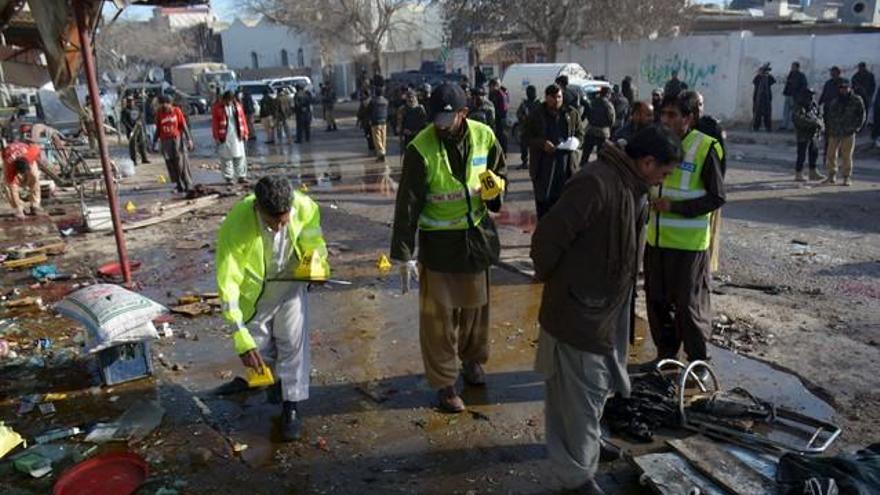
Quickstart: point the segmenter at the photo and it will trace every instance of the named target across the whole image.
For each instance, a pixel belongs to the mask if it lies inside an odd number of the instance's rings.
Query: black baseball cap
[[[440,127],[449,127],[453,122],[455,113],[462,109],[467,107],[467,98],[465,92],[459,85],[447,83],[443,83],[432,91],[430,102],[430,108],[434,115],[434,124]]]

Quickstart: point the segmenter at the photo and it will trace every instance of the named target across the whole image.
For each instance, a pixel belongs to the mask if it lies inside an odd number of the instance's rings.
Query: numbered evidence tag
[[[329,265],[324,257],[312,253],[308,253],[302,258],[294,273],[294,277],[299,280],[318,281],[324,281],[328,279],[330,275]]]
[[[499,196],[503,192],[504,186],[504,181],[490,170],[485,170],[479,177],[481,184],[481,199],[485,201],[491,200]]]
[[[274,384],[274,378],[270,369],[268,366],[263,366],[259,371],[249,367],[246,368],[246,379],[250,388],[258,388],[268,386]]]

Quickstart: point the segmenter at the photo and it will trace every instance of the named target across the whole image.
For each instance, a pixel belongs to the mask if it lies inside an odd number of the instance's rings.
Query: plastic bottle
[[[41,444],[49,443],[53,441],[77,435],[83,432],[79,427],[72,427],[70,428],[50,430],[34,438],[36,443]]]

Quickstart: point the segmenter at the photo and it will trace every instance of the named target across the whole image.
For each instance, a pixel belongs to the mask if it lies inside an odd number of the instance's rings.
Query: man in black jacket
[[[563,186],[579,167],[579,153],[577,148],[563,150],[558,148],[562,143],[572,138],[583,141],[583,130],[577,110],[571,107],[564,106],[564,93],[558,85],[554,84],[546,87],[544,103],[530,114],[523,130],[523,141],[529,144],[529,174],[533,183],[537,214],[539,220],[549,210],[562,194]]]
[[[137,166],[137,155],[139,154],[143,163],[147,164],[151,162],[147,159],[145,126],[140,110],[135,106],[133,98],[129,96],[125,100],[125,106],[121,113],[121,121],[129,141],[129,154],[133,163]]]
[[[609,144],[600,151],[597,160],[570,180],[556,206],[539,222],[532,239],[531,254],[537,278],[545,283],[539,317],[541,328],[536,355],[536,370],[544,375],[546,384],[545,423],[548,455],[567,488],[585,494],[600,495],[604,493],[594,479],[600,452],[600,421],[606,398],[615,391],[625,397],[630,394],[630,384],[626,369],[630,324],[633,314],[632,298],[638,272],[638,260],[647,214],[647,193],[650,186],[659,185],[682,159],[681,141],[669,129],[653,125],[636,134],[624,149]]]
[[[785,97],[783,114],[783,118],[779,130],[787,130],[792,122],[792,114],[796,106],[796,100],[808,87],[808,83],[806,77],[800,70],[800,65],[798,61],[791,64],[791,69],[787,77],[783,91]]]

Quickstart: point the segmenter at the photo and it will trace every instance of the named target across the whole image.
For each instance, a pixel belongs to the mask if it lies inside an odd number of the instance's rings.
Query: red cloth
[[[3,152],[4,170],[4,177],[7,184],[11,184],[15,183],[18,173],[15,167],[14,162],[23,157],[27,161],[29,166],[33,165],[39,158],[41,153],[41,149],[38,145],[21,142],[13,142],[6,147]]]
[[[186,120],[185,116],[179,107],[174,106],[170,111],[165,111],[161,109],[157,112],[156,120],[160,139],[172,139],[180,137],[184,132],[186,125]]]
[[[228,126],[226,108],[222,101],[217,101],[212,108],[212,130],[214,139],[220,142],[225,142]],[[235,101],[236,117],[239,137],[243,141],[247,141],[249,137],[249,131],[247,126],[247,122],[243,107],[239,102]]]

